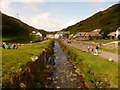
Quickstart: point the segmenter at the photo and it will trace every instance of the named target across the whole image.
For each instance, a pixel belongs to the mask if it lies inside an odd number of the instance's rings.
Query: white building
[[[112,32],[107,35],[109,39],[115,39],[116,37],[116,32]]]
[[[73,38],[74,34],[70,34],[69,37],[69,38]]]
[[[35,35],[41,37],[42,37],[42,34],[39,32],[38,31]]]
[[[35,34],[36,32],[37,31],[32,31],[32,34]]]
[[[29,35],[34,35],[38,37],[42,37],[42,34],[40,32],[36,31],[31,31],[33,32]]]
[[[120,34],[120,26],[116,31],[116,37],[117,39]]]
[[[61,38],[63,38],[63,34],[59,33],[56,33],[55,36],[56,39]]]
[[[67,34],[69,37],[70,32],[66,31],[60,31],[55,34],[55,38],[59,39],[57,38],[64,38]]]
[[[47,34],[46,37],[47,38],[55,38],[55,35],[51,34]]]
[[[79,32],[75,34],[74,37],[83,37],[84,36],[86,32]]]

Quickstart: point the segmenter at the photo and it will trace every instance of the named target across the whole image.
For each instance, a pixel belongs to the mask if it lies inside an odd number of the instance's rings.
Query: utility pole
[[[17,12],[17,17],[19,20],[19,14]]]

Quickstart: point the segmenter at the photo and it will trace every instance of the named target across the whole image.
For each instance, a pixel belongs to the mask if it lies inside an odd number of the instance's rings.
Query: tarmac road
[[[87,44],[83,42],[79,42],[73,41],[72,42],[67,45],[69,45],[78,49],[80,49],[84,51],[89,51],[87,49],[89,45],[90,49],[90,53],[94,54],[95,53],[91,51],[91,48],[96,46],[96,43],[95,45],[93,44],[88,44],[87,42]],[[120,54],[116,54],[104,51],[100,50],[99,49],[100,53],[98,55],[103,58],[108,59],[110,58],[116,62],[120,63],[119,59],[120,55]]]

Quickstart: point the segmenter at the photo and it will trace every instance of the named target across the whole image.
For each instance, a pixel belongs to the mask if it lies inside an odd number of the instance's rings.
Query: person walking
[[[88,45],[88,52],[90,52],[90,47]]]
[[[94,47],[92,47],[91,52],[94,53]]]
[[[97,44],[96,49],[96,54],[99,54],[99,46]]]

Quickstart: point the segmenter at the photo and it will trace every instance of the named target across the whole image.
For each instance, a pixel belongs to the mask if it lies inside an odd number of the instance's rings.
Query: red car
[[[67,43],[71,43],[71,40],[67,40]]]

